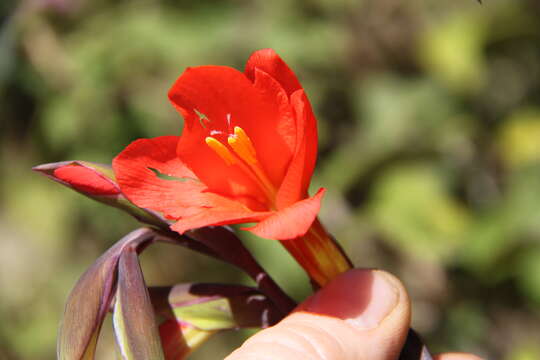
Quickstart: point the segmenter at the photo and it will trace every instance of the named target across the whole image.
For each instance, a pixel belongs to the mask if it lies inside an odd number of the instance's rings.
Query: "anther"
[[[247,135],[241,127],[235,126],[234,129],[234,135],[230,135],[228,138],[228,143],[233,149],[236,154],[250,165],[257,163],[256,152],[251,141]]]
[[[219,156],[224,160],[227,165],[231,165],[236,164],[237,160],[227,147],[213,137],[206,137],[205,140],[206,144]]]

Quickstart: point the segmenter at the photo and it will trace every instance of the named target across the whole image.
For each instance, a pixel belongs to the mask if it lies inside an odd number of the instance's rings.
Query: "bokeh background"
[[[107,163],[135,138],[180,133],[182,120],[167,102],[166,91],[187,65],[222,64],[241,68],[253,49],[274,47],[298,74],[315,107],[320,129],[320,154],[314,185],[329,188],[320,217],[350,254],[358,266],[384,268],[398,275],[410,290],[414,308],[413,324],[434,351],[466,350],[497,360],[540,360],[540,70],[540,3],[536,0],[485,0],[482,6],[474,0],[254,0],[119,1],[115,0],[2,0],[0,6],[0,359],[55,359],[56,328],[68,293],[79,276],[100,254],[124,234],[138,226],[134,220],[112,208],[95,203],[30,171],[32,165],[70,159]],[[141,260],[148,284],[163,285],[186,281],[248,282],[243,275],[225,265],[179,248],[161,245],[144,252]],[[285,289],[300,300],[310,292],[306,278],[276,242],[246,237],[248,245]],[[221,358],[249,333],[245,331],[220,334],[192,355],[192,359]],[[114,359],[109,323],[105,325],[100,348],[101,359]]]

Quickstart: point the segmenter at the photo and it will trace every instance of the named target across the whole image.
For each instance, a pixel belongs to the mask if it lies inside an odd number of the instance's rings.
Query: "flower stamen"
[[[206,144],[220,157],[224,160],[227,165],[238,165],[242,170],[246,174],[256,182],[265,193],[271,207],[273,206],[277,192],[277,190],[268,177],[258,161],[256,151],[251,140],[241,127],[235,125],[233,134],[228,135],[227,142],[233,152],[227,146],[211,136],[205,138]],[[211,130],[209,135],[223,135],[223,131]],[[230,122],[230,116],[226,119]]]
[[[253,165],[257,163],[256,152],[251,141],[242,128],[235,126],[234,129],[234,135],[229,135],[228,139],[228,143],[237,155],[242,159],[248,164]]]
[[[236,158],[230,151],[227,147],[220,142],[214,138],[209,136],[205,138],[205,141],[208,146],[219,156],[224,160],[227,165],[232,165],[238,162]]]
[[[248,165],[248,169],[253,173],[269,198],[271,204],[274,202],[277,191],[275,187],[269,179],[258,161],[255,149],[251,140],[242,128],[238,126],[234,126],[234,134],[230,135],[227,140],[236,155]]]

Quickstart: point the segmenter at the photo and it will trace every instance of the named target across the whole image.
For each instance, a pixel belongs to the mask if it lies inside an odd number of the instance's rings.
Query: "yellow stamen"
[[[205,140],[206,144],[218,155],[224,160],[227,165],[231,165],[236,164],[237,160],[233,154],[231,153],[227,147],[213,137],[206,137]]]
[[[250,139],[242,128],[235,126],[234,129],[234,135],[228,136],[228,144],[232,147],[236,154],[250,165],[257,163],[256,152]]]

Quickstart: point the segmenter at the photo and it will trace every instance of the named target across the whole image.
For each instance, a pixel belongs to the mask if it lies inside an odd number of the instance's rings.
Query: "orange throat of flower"
[[[205,139],[206,144],[229,166],[238,165],[242,171],[258,185],[266,197],[271,210],[275,210],[275,201],[277,190],[268,177],[258,160],[256,151],[251,140],[243,129],[235,125],[233,134],[229,134],[227,138],[227,146],[212,136],[207,136]]]

